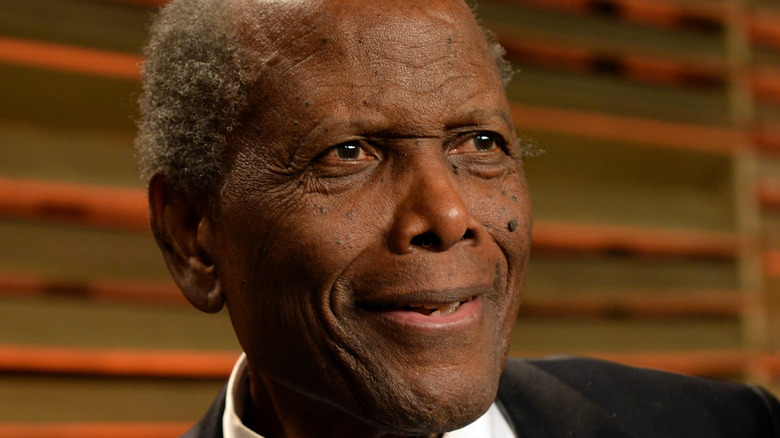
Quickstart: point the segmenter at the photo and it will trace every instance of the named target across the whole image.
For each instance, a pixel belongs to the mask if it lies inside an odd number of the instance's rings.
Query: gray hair
[[[145,60],[142,67],[142,92],[140,103],[139,133],[135,141],[141,176],[147,182],[156,173],[163,173],[171,184],[191,195],[211,197],[226,172],[226,155],[229,133],[239,125],[249,106],[248,94],[251,87],[247,51],[231,31],[229,12],[235,11],[231,6],[235,0],[188,0],[171,2],[160,11],[151,29],[150,41],[144,50]],[[513,74],[512,66],[504,59],[504,50],[496,41],[492,33],[482,28],[482,32],[489,45],[500,71],[505,86]]]

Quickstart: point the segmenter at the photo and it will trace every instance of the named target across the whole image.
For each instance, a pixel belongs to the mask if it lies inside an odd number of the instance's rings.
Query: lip
[[[470,287],[466,288],[435,293],[416,293],[384,299],[359,302],[358,307],[363,314],[391,327],[395,328],[420,332],[449,332],[466,329],[478,323],[481,318],[483,305],[482,295],[486,294],[490,289],[489,287]],[[452,312],[440,315],[426,315],[417,311],[402,307],[403,303],[422,303],[438,305],[443,305],[455,302],[462,303]]]

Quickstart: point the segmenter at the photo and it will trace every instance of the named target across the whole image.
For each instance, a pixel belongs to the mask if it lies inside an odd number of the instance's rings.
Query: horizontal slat
[[[190,428],[193,424],[184,422],[112,423],[104,423],[95,422],[91,423],[62,423],[40,424],[0,424],[0,436],[7,438],[103,438],[107,437],[118,438],[170,438],[179,436]]]
[[[773,155],[780,156],[780,125],[774,124],[768,124],[764,123],[756,128],[751,135],[751,140],[760,151]]]
[[[93,49],[5,37],[0,37],[0,62],[75,72],[124,79],[137,80],[141,77],[139,67],[142,60],[140,56]]]
[[[598,50],[566,44],[537,40],[526,37],[515,37],[500,33],[497,38],[507,52],[507,58],[522,65],[531,64],[551,68],[580,72],[607,73],[633,80],[677,86],[712,87],[724,87],[728,81],[726,65],[707,59],[689,58],[685,61],[646,55],[602,49]]]
[[[496,0],[509,5],[529,5],[563,12],[612,16],[629,22],[656,27],[698,31],[706,33],[718,33],[724,31],[729,11],[723,3],[712,5],[702,2],[696,5],[677,3],[661,0]],[[767,8],[760,8],[744,14],[747,31],[752,42],[759,45],[780,49],[780,14]]]
[[[764,8],[754,10],[748,19],[748,31],[753,42],[758,45],[780,49],[780,26],[777,25],[780,23],[780,14],[772,10]]]
[[[528,38],[499,35],[499,40],[506,50],[508,58],[522,65],[530,64],[545,67],[577,72],[606,73],[632,80],[674,86],[707,87],[725,87],[729,80],[726,63],[689,56],[683,61],[666,57],[651,56],[634,53],[592,49],[547,41],[537,41]],[[765,67],[748,71],[748,78],[755,98],[761,101],[780,102],[780,72]]]
[[[600,15],[613,16],[630,22],[659,27],[688,29],[709,32],[720,32],[723,28],[724,10],[713,7],[707,7],[703,4],[696,7],[660,0],[602,0],[598,1],[588,0],[501,0],[504,4],[529,5],[570,13],[587,13]]]
[[[759,360],[764,355],[743,351],[688,351],[684,352],[666,352],[598,353],[588,354],[590,356],[637,367],[647,368],[692,375],[712,377],[729,376],[738,376],[743,375],[756,368]]]
[[[596,225],[545,222],[535,224],[533,232],[533,250],[561,252],[596,252],[601,253],[622,252],[645,255],[672,256],[734,257],[737,247],[737,240],[735,236],[725,233],[684,230],[653,229],[628,226],[608,225]]]
[[[763,67],[752,70],[749,76],[752,90],[756,100],[771,102],[775,103],[780,102],[780,72],[774,69]],[[777,25],[780,26],[780,21]]]
[[[0,371],[49,374],[107,376],[178,378],[227,378],[239,353],[112,350],[94,350],[16,346],[0,346]],[[777,354],[760,353],[743,350],[720,351],[641,352],[613,353],[584,352],[585,355],[635,366],[703,376],[734,376],[757,370],[772,378],[778,377]],[[544,353],[528,353],[525,357],[540,357]]]
[[[521,317],[563,318],[567,317],[584,318],[656,318],[673,319],[697,317],[738,317],[743,311],[744,300],[737,291],[726,293],[719,291],[677,291],[673,294],[659,295],[636,294],[629,291],[620,296],[601,296],[597,294],[580,294],[576,296],[561,298],[546,298],[538,296],[524,298],[520,311]]]
[[[759,205],[766,210],[773,210],[775,211],[780,210],[780,180],[766,179],[759,182],[756,195]]]
[[[0,216],[37,220],[43,220],[135,231],[145,231],[149,229],[146,194],[140,189],[112,188],[74,184],[9,179],[0,177]]]
[[[174,286],[170,284],[126,282],[107,280],[95,280],[87,282],[80,282],[56,280],[30,275],[6,273],[0,273],[0,294],[11,295],[36,296],[68,296],[99,300],[151,303],[173,305],[183,305],[188,304],[182,293]]]
[[[741,151],[747,145],[747,136],[735,130],[714,127],[656,120],[536,106],[513,104],[511,110],[516,126],[521,130],[539,130],[556,132],[608,140],[634,142],[659,146],[724,154],[731,154]]]
[[[776,250],[765,250],[763,260],[764,264],[764,272],[767,277],[776,279],[780,277],[780,250],[774,249]]]
[[[764,355],[757,359],[757,365],[752,371],[760,378],[766,381],[775,381],[780,379],[780,355],[777,354],[773,355]]]
[[[239,354],[231,352],[156,351],[123,350],[119,349],[102,350],[70,348],[0,345],[0,371],[30,373],[72,375],[137,377],[206,379],[223,378],[228,376]]]

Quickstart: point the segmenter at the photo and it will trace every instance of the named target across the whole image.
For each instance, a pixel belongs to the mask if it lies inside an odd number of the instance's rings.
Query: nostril
[[[461,240],[468,240],[476,238],[474,233],[471,229],[467,229],[463,236],[462,235]]]
[[[412,238],[410,243],[414,246],[425,248],[429,248],[436,247],[440,246],[440,239],[432,232],[426,232],[421,234],[417,235]]]

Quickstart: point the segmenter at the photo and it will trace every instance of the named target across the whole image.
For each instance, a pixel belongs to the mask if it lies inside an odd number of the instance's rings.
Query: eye
[[[500,135],[492,132],[483,131],[472,135],[464,141],[453,148],[449,153],[456,154],[475,152],[488,152],[503,147],[504,141]]]
[[[365,153],[360,146],[354,143],[348,143],[337,146],[333,149],[333,153],[340,159],[349,160],[356,160],[361,158]]]
[[[339,144],[328,149],[317,158],[315,162],[319,169],[326,174],[330,172],[335,172],[340,175],[345,172],[349,173],[361,170],[379,159],[376,149],[366,142],[354,140]]]
[[[375,159],[376,157],[366,151],[366,149],[357,142],[348,142],[336,146],[327,151],[327,152],[323,158],[328,161],[362,161]]]
[[[497,143],[494,135],[490,133],[477,133],[472,139],[475,149],[479,151],[487,151],[497,146]]]

